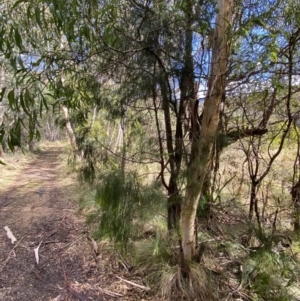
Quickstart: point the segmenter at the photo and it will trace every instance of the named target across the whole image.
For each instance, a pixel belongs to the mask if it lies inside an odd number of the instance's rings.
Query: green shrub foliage
[[[98,223],[98,228],[95,234],[95,238],[109,238],[119,245],[123,250],[128,248],[130,242],[137,238],[145,222],[153,218],[157,209],[165,203],[165,197],[159,189],[153,185],[143,185],[137,174],[133,172],[124,173],[120,171],[111,171],[102,177],[101,181],[96,188],[95,200],[96,210],[89,216],[89,221]]]

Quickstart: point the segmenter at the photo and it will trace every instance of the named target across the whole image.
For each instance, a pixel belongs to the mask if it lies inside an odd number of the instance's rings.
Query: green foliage
[[[86,182],[92,185],[97,177],[105,170],[116,170],[118,167],[118,163],[114,157],[109,155],[111,154],[97,142],[99,141],[94,139],[88,138],[84,134],[81,136],[82,132],[77,136],[77,142],[81,151],[83,152],[83,159],[78,170],[78,177],[81,182]],[[86,128],[81,130],[86,132]]]
[[[5,74],[12,74],[11,82],[0,90],[0,102],[8,107],[4,122],[0,124],[0,141],[5,149],[11,150],[39,136],[38,122],[49,104],[54,102],[56,109],[63,105],[69,109],[71,123],[75,129],[78,147],[83,154],[82,164],[79,168],[79,179],[89,183],[88,205],[93,207],[89,220],[97,224],[96,236],[100,238],[108,237],[124,249],[141,236],[141,229],[153,219],[153,212],[165,210],[166,198],[154,184],[146,185],[133,169],[149,161],[154,167],[154,177],[165,176],[167,182],[173,170],[174,184],[182,194],[189,172],[186,168],[187,161],[191,160],[191,141],[180,132],[188,132],[191,121],[188,82],[197,83],[200,87],[206,87],[210,76],[213,33],[216,13],[216,1],[83,1],[79,0],[25,1],[4,1],[0,6],[0,60],[4,59],[9,67],[5,69]],[[290,91],[298,99],[295,87],[287,88],[287,78],[291,71],[297,76],[299,57],[299,4],[292,0],[276,1],[234,1],[233,21],[227,20],[230,25],[228,47],[232,53],[224,79],[226,94],[224,92],[224,129],[232,129],[233,139],[221,132],[216,138],[216,149],[221,151],[238,138],[242,138],[243,130],[269,126],[267,140],[247,138],[253,142],[252,149],[256,149],[255,141],[271,142],[270,151],[280,144],[284,122],[287,118],[286,109]],[[282,257],[276,257],[269,248],[262,254],[255,254],[245,265],[245,281],[260,299],[278,300],[280,294],[276,294],[281,287],[273,276],[284,271],[282,278],[292,279]],[[151,262],[157,262],[156,271],[152,273],[153,280],[157,279],[159,271],[166,270],[160,282],[171,288],[165,295],[171,295],[177,284],[188,285],[181,277],[177,264],[178,254],[172,251],[170,242],[156,230],[156,237],[149,240],[149,252],[138,246],[150,262],[147,269],[151,271]],[[209,186],[201,198],[198,214],[206,217],[211,196]],[[204,290],[205,277],[197,266],[193,271],[195,276],[196,290]],[[166,131],[167,116],[165,106],[171,111],[170,131]],[[92,107],[101,112],[90,123]],[[254,153],[252,158],[264,161],[263,155]],[[273,117],[263,120],[271,112]],[[66,120],[61,120],[61,125],[66,126]],[[195,176],[195,186],[200,184]],[[164,92],[163,83],[168,86]],[[248,159],[251,154],[245,150]]]
[[[94,212],[90,214],[87,221],[97,223],[98,230],[94,233],[96,238],[103,238],[107,237],[114,241],[123,250],[127,249],[131,241],[137,238],[144,223],[153,218],[153,214],[155,214],[156,210],[160,210],[165,198],[159,189],[153,185],[146,186],[141,184],[141,181],[135,172],[129,172],[125,174],[120,171],[113,171],[101,176],[100,183],[96,186],[95,203]]]
[[[155,233],[154,237],[147,238],[136,242],[134,246],[133,253],[134,262],[140,270],[147,271],[147,280],[150,285],[156,285],[160,282],[158,280],[161,276],[162,270],[167,269],[177,264],[176,255],[171,247],[172,243],[176,242],[175,238],[167,237],[165,230],[160,230],[155,227],[154,229]]]
[[[278,254],[270,250],[262,249],[254,253],[244,262],[242,280],[244,286],[249,286],[254,296],[254,300],[263,300],[286,301],[296,300],[289,292],[288,287],[295,281],[296,281],[295,264],[290,255],[283,253]]]
[[[205,188],[201,196],[197,210],[197,217],[200,218],[207,218],[208,216],[209,211],[210,207],[211,194],[209,188],[206,189]]]
[[[269,127],[268,132],[266,136],[267,136],[268,147],[271,149],[277,149],[279,146],[281,142],[283,133],[286,129],[287,125],[286,122],[279,122]],[[296,130],[294,127],[290,127],[288,131],[287,138],[286,136],[285,146],[294,147],[296,148],[297,142],[297,135]]]

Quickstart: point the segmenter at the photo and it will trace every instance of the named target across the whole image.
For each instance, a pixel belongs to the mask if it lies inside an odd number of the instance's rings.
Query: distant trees
[[[157,176],[166,192],[167,222],[169,231],[177,231],[181,249],[181,268],[187,276],[189,263],[196,257],[197,241],[195,234],[195,220],[200,208],[208,207],[215,196],[214,178],[220,164],[222,150],[237,141],[245,155],[250,185],[249,220],[255,215],[260,228],[261,211],[257,195],[275,160],[283,149],[297,113],[296,98],[299,92],[299,47],[300,33],[296,13],[299,9],[298,5],[283,0],[247,1],[218,0],[217,2],[184,0],[171,2],[161,1],[84,1],[78,0],[54,1],[20,1],[3,3],[2,21],[0,31],[0,54],[15,70],[16,88],[1,92],[14,112],[21,111],[28,116],[31,126],[50,103],[62,109],[74,152],[83,151],[84,167],[95,176],[96,166],[100,161],[112,166],[116,165],[126,175],[126,162],[133,162],[140,166],[144,164],[154,164],[159,170]],[[20,118],[15,124],[12,137],[17,137],[22,122]],[[28,127],[29,131],[38,134],[37,127]],[[19,144],[10,139],[11,149]]]

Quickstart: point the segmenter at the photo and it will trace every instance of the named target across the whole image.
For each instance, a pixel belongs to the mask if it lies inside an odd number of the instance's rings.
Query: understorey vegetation
[[[106,241],[122,253],[124,268],[133,273],[140,273],[157,298],[171,300],[298,300],[300,296],[299,263],[300,197],[300,52],[299,2],[286,0],[242,1],[238,0],[194,1],[189,0],[171,1],[108,0],[102,1],[68,0],[64,1],[22,0],[13,2],[4,0],[0,7],[0,157],[4,152],[28,147],[32,152],[38,139],[54,140],[64,138],[70,140],[70,162],[78,174],[80,207],[94,230],[94,237],[101,241]]]

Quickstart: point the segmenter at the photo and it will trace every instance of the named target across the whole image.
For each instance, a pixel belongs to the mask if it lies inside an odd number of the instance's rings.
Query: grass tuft
[[[166,300],[200,300],[198,301],[215,300],[213,293],[207,273],[199,264],[191,264],[188,280],[182,276],[180,266],[178,265],[179,257],[179,249],[176,245],[176,239],[167,237],[161,233],[161,235],[158,234],[155,239],[148,239],[140,242],[135,245],[135,259],[137,263],[139,272],[144,275],[148,285],[160,294],[161,299]]]

